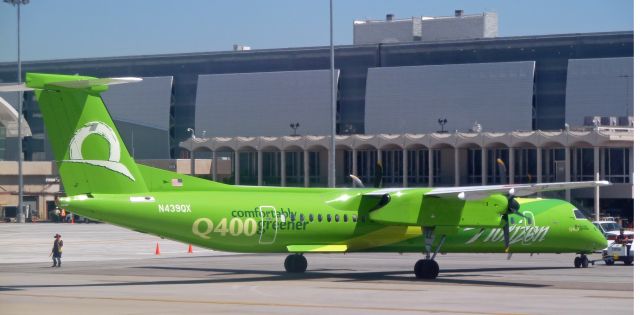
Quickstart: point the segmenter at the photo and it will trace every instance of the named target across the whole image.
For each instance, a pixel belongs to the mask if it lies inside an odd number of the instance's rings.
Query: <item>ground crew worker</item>
[[[51,267],[61,267],[61,259],[63,243],[62,239],[60,234],[57,234],[53,237],[55,238],[52,250],[53,264]]]

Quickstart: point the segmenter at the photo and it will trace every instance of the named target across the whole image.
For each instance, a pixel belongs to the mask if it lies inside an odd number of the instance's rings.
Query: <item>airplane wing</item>
[[[377,189],[363,195],[372,199],[367,205],[369,209],[369,216],[371,220],[384,224],[422,226],[437,226],[441,228],[449,227],[453,232],[462,227],[501,227],[505,215],[517,211],[517,202],[512,198],[525,196],[541,192],[594,187],[611,185],[608,181],[590,181],[588,182],[571,182],[478,186],[430,188],[425,189],[415,188],[399,188]]]
[[[587,181],[583,182],[568,182],[546,183],[526,184],[504,185],[475,186],[459,187],[452,187],[436,188],[424,194],[426,196],[441,196],[443,197],[456,196],[461,200],[478,200],[486,198],[493,194],[507,194],[510,196],[521,197],[530,195],[541,192],[554,191],[570,189],[587,188],[599,186],[608,186],[612,184],[607,181]]]

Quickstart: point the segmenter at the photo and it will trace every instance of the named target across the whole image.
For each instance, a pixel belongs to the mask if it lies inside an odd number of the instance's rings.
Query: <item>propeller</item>
[[[505,248],[505,252],[509,252],[510,244],[510,234],[509,236],[510,229],[510,225],[509,214],[515,214],[523,217],[525,216],[518,212],[520,207],[519,203],[515,200],[515,196],[510,194],[508,197],[507,208],[502,217],[503,222],[504,220],[503,231],[504,240]],[[507,183],[507,179],[506,177],[507,171],[505,163],[499,158],[495,161],[497,162],[499,176],[502,183]]]
[[[504,222],[503,228],[503,232],[505,247],[505,252],[509,252],[510,244],[510,234],[509,236],[510,229],[510,225],[509,214],[515,214],[523,217],[525,216],[518,212],[520,206],[516,199],[515,201],[515,196],[511,195],[508,198],[507,207],[506,212],[502,215],[502,219]]]
[[[377,188],[382,188],[382,183],[383,177],[382,179],[383,174],[383,170],[381,161],[378,160],[376,163],[375,173],[375,177],[374,186]]]

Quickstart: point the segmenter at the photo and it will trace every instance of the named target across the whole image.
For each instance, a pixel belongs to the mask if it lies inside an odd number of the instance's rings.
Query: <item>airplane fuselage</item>
[[[421,227],[415,226],[380,224],[369,219],[368,211],[357,209],[358,198],[372,189],[319,189],[238,187],[234,190],[219,191],[159,192],[134,195],[116,194],[98,194],[65,198],[63,206],[74,213],[128,228],[211,249],[238,252],[295,252],[296,245],[315,246],[317,252],[359,252],[424,252],[424,242]],[[564,201],[549,199],[520,199],[522,216],[510,215],[510,253],[540,253],[583,252],[590,248],[597,250],[604,247],[601,243],[602,237],[589,220],[576,218],[573,205]],[[448,236],[442,247],[441,252],[461,252],[496,253],[505,251],[503,229],[494,227],[458,228],[457,233]],[[335,250],[336,245],[344,245],[343,250]]]

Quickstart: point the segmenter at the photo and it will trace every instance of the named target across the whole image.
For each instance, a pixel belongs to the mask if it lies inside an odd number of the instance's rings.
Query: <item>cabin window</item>
[[[346,214],[344,214],[343,218],[343,222],[348,223],[348,215]]]
[[[322,222],[322,220],[323,216],[320,214],[318,214],[318,222]]]
[[[290,218],[291,222],[295,222],[295,214],[292,213],[290,216]]]
[[[309,221],[312,222],[314,221],[314,216],[315,215],[311,214],[309,216]]]
[[[362,216],[361,218],[361,222],[364,223],[365,223],[366,219],[365,216]]]
[[[352,220],[355,224],[358,220],[358,218],[356,214],[355,214],[353,215],[352,216]]]
[[[300,214],[300,222],[304,222],[305,216],[304,218],[304,214]]]
[[[340,220],[340,215],[336,214],[335,217],[335,222],[339,222]]]
[[[585,215],[578,209],[574,209],[574,215],[576,219],[587,219]]]
[[[331,214],[327,214],[327,222],[331,222],[332,218],[332,215]]]

